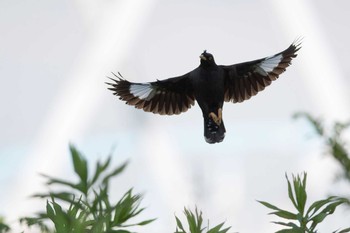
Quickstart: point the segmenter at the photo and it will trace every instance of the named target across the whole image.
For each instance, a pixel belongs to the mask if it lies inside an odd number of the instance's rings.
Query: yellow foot
[[[214,112],[210,112],[209,115],[209,117],[211,117],[215,123],[219,126],[221,125],[222,121],[222,110],[220,107],[218,110],[218,117]]]

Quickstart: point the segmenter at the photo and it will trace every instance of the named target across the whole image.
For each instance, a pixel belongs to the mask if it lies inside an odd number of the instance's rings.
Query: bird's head
[[[208,53],[207,52],[205,49],[204,51],[200,56],[200,60],[201,64],[207,65],[214,64],[215,64],[215,62],[214,58],[212,54]]]

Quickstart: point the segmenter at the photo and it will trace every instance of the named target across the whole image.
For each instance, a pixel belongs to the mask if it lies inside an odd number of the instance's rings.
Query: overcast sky
[[[156,221],[139,232],[165,233],[175,231],[174,213],[181,217],[183,207],[199,207],[213,225],[225,221],[232,226],[232,232],[273,232],[279,228],[269,222],[277,219],[267,215],[269,210],[257,203],[256,200],[265,200],[290,209],[284,174],[308,172],[308,191],[310,200],[325,198],[329,194],[339,194],[350,191],[343,184],[334,182],[335,173],[340,169],[332,160],[323,154],[322,144],[314,137],[310,126],[303,121],[291,120],[295,112],[304,111],[333,120],[347,120],[350,115],[348,58],[350,35],[349,1],[341,0],[336,3],[329,1],[276,0],[262,1],[227,0],[221,1],[168,1],[150,0],[128,1],[98,0],[25,1],[1,0],[0,5],[0,195],[0,214],[11,219],[44,207],[44,203],[36,204],[25,197],[44,188],[37,174],[41,172],[74,180],[68,152],[68,142],[74,143],[92,163],[99,159],[105,159],[113,147],[115,166],[126,160],[130,160],[130,167],[113,185],[112,195],[118,197],[130,187],[145,194],[143,205],[148,207],[143,217],[158,217]],[[199,65],[199,56],[205,49],[214,55],[217,63],[227,65],[256,59],[272,55],[286,49],[297,37],[303,37],[303,46],[293,64],[281,77],[265,90],[246,102],[239,104],[225,103],[223,115],[227,132],[224,142],[211,146],[204,141],[202,114],[197,104],[187,112],[178,116],[159,116],[136,109],[123,103],[113,96],[104,83],[112,72],[121,72],[126,79],[136,82],[146,82],[185,74]],[[322,233],[348,226],[348,218],[341,210],[319,227]]]

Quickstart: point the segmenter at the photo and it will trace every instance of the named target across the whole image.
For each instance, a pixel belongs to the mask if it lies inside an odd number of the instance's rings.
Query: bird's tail
[[[224,123],[222,120],[220,125],[217,125],[211,117],[209,117],[204,119],[204,135],[206,142],[211,144],[216,143],[222,142],[225,136],[226,129],[225,128]]]

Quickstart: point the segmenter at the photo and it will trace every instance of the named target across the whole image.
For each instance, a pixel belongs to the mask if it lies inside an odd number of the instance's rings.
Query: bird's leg
[[[220,107],[218,110],[218,114],[217,116],[214,112],[210,112],[209,114],[209,117],[211,117],[215,123],[219,126],[221,125],[222,121],[222,110]]]
[[[213,120],[217,125],[218,119],[218,118],[214,112],[210,112],[209,115],[209,117],[213,119]]]
[[[218,111],[219,125],[222,123],[222,108],[219,108]]]

